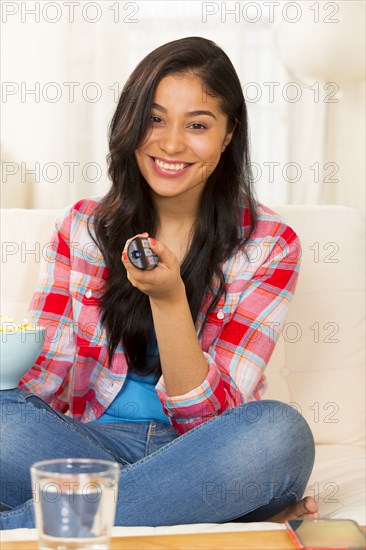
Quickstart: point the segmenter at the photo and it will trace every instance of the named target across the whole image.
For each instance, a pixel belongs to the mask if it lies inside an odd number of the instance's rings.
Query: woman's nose
[[[174,153],[184,150],[185,146],[184,133],[180,128],[174,127],[169,127],[171,128],[166,127],[163,132],[160,136],[159,142],[161,149],[165,151],[171,155]]]

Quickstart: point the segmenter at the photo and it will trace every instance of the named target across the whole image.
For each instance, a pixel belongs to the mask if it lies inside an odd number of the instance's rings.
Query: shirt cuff
[[[165,414],[173,419],[190,419],[190,420],[215,416],[227,408],[227,396],[221,376],[220,372],[212,358],[209,354],[203,352],[208,362],[208,372],[202,383],[197,387],[184,394],[176,396],[168,396],[166,392],[163,375],[159,379],[155,388],[163,407]]]

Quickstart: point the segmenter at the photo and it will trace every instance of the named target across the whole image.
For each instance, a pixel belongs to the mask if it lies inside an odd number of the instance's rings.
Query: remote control
[[[159,259],[157,255],[151,249],[147,238],[139,237],[134,237],[129,244],[127,250],[127,254],[130,261],[133,265],[139,269],[145,270],[149,270],[153,269],[157,266]]]

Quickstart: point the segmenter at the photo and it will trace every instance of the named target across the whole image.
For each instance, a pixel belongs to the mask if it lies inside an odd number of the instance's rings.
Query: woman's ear
[[[226,135],[222,148],[222,152],[224,151],[229,144],[231,140],[233,134],[233,130],[232,132],[226,134]]]
[[[223,152],[229,144],[231,140],[238,123],[238,121],[239,120],[235,119],[234,124],[230,126],[232,126],[231,130],[226,133],[225,139],[223,144],[222,151]]]

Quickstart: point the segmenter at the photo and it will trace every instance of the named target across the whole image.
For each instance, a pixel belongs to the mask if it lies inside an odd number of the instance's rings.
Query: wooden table
[[[296,550],[296,547],[286,530],[274,531],[233,532],[221,533],[190,534],[182,535],[165,535],[117,537],[112,538],[111,550],[240,550]],[[23,541],[1,542],[1,531],[0,534],[0,550],[38,550],[37,541]],[[366,532],[366,526],[360,528]]]
[[[162,535],[127,537],[115,537],[112,539],[111,550],[183,550],[240,550],[295,550],[295,546],[286,530],[280,531],[275,531],[237,532],[201,534],[171,535]],[[37,541],[22,541],[0,542],[0,550],[38,550]]]

